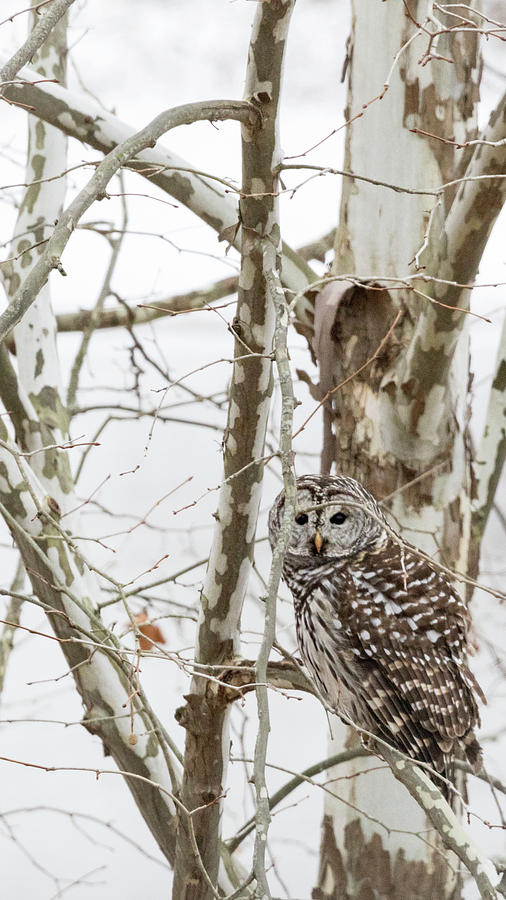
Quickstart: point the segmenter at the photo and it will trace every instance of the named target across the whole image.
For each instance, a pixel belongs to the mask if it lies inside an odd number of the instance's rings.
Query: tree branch
[[[31,306],[11,334],[16,347],[19,392],[31,401],[24,406],[30,418],[23,422],[24,432],[21,438],[17,431],[18,442],[23,449],[37,450],[44,446],[64,443],[68,436],[68,419],[65,407],[57,347],[56,325],[49,284],[45,284],[38,293],[37,304]],[[15,295],[29,266],[44,254],[44,223],[58,221],[65,200],[66,178],[58,175],[67,168],[67,137],[60,131],[29,117],[28,122],[28,143],[25,177],[27,186],[23,194],[11,244],[12,262],[6,267],[5,283],[9,299]],[[44,484],[47,491],[63,509],[73,486],[68,454],[48,449],[43,453],[34,455],[31,460],[31,467]],[[53,75],[64,82],[66,77],[67,49],[67,16],[63,16],[51,31],[49,37],[32,59],[34,68],[41,75]],[[29,185],[35,170],[43,180],[39,185]],[[34,10],[30,20],[38,21]],[[12,371],[10,378],[13,382],[16,374]]]
[[[0,82],[5,82],[12,81],[21,68],[32,59],[35,53],[48,38],[53,28],[76,0],[53,0],[52,5],[37,22],[29,36],[22,46],[0,69]],[[5,87],[0,83],[0,94],[6,94]]]
[[[188,104],[170,109],[160,114],[139,132],[128,138],[111,151],[97,167],[94,175],[62,214],[39,260],[34,266],[14,296],[9,306],[0,317],[0,341],[5,338],[31,305],[53,269],[58,269],[62,274],[66,274],[61,265],[61,255],[78,221],[95,200],[102,196],[110,180],[119,168],[148,146],[153,146],[160,136],[172,128],[202,120],[215,121],[232,119],[248,123],[252,127],[259,122],[259,112],[254,106],[243,101],[218,100]]]
[[[53,515],[49,498],[29,467],[21,461],[14,448],[10,452],[0,447],[0,468],[5,486],[0,510],[20,551],[34,591],[44,609],[71,670],[85,709],[83,724],[90,733],[98,735],[120,769],[132,775],[126,782],[142,815],[168,861],[173,863],[175,850],[175,808],[167,795],[177,791],[179,779],[177,762],[172,756],[164,731],[139,685],[132,692],[132,685],[136,683],[135,666],[122,652],[121,644],[105,627],[92,602],[100,598],[100,587],[91,568]],[[166,795],[142,781],[154,781],[164,786]],[[132,715],[125,717],[125,709]]]
[[[55,126],[70,136],[86,143],[105,154],[134,134],[134,129],[86,98],[54,84],[33,84],[38,78],[32,70],[25,67],[19,75],[28,83],[5,87],[5,96],[17,103],[24,105],[32,115]],[[241,240],[237,205],[220,184],[195,173],[195,167],[162,146],[138,152],[137,158],[127,163],[129,167],[158,186],[198,216],[220,235],[227,229],[238,228],[232,243],[239,248]],[[296,292],[303,290],[317,277],[309,265],[288,245],[282,244],[282,278],[284,286]],[[312,323],[312,306],[303,296],[297,306],[297,319],[311,329]]]
[[[0,635],[0,697],[3,691],[8,662],[13,648],[15,632],[20,619],[23,600],[21,596],[14,596],[14,594],[19,594],[23,587],[25,576],[25,570],[21,559],[19,559],[15,575],[11,585],[10,591],[12,595],[5,613],[5,619],[7,624],[5,624]]]
[[[420,308],[415,330],[395,380],[403,393],[403,404],[399,403],[399,410],[405,407],[407,416],[411,416],[411,406],[405,403],[406,385],[411,385],[410,394],[427,397],[447,384],[456,346],[465,323],[471,290],[462,286],[473,282],[492,228],[504,204],[506,196],[506,141],[506,94],[491,115],[482,139],[490,143],[477,145],[465,173],[466,180],[458,190],[445,221],[443,208],[440,203],[432,218],[430,230],[426,237],[426,247],[420,254],[418,266],[427,273],[447,280],[430,285],[413,283],[413,288],[425,293],[439,305],[424,303]],[[438,361],[436,365],[426,362],[429,347],[437,348]],[[443,418],[454,413],[441,403],[439,416]]]
[[[268,241],[276,249],[280,240],[276,199],[277,178],[273,173],[278,162],[277,117],[286,34],[293,3],[259,4],[253,26],[245,96],[262,108],[262,126],[259,131],[243,126],[243,181],[240,204],[242,258],[235,329],[235,362],[230,395],[228,422],[224,439],[224,470],[226,479],[221,489],[209,565],[204,583],[195,661],[200,665],[218,665],[235,656],[241,612],[251,565],[263,474],[262,456],[272,389],[272,364],[271,355],[276,312],[268,299],[262,252]],[[218,881],[220,801],[228,762],[228,711],[215,683],[194,675],[191,684],[187,707],[179,712],[179,720],[186,728],[185,765],[182,793],[183,805],[190,810],[203,807],[192,819],[202,861],[213,885]],[[184,817],[180,817],[173,890],[174,900],[207,900],[213,895],[202,881]]]
[[[61,396],[61,382],[55,343],[56,328],[48,288],[38,294],[37,312],[31,307],[15,330],[19,375],[18,381],[4,345],[0,345],[0,392],[15,428],[21,450],[49,449],[30,457],[30,466],[8,441],[7,430],[0,419],[3,443],[0,452],[0,468],[4,485],[2,514],[19,548],[34,591],[47,616],[68,663],[85,708],[84,726],[103,741],[104,750],[129,777],[125,779],[145,820],[166,858],[173,863],[175,850],[175,809],[168,797],[179,785],[178,762],[172,757],[171,744],[136,680],[135,667],[123,653],[120,643],[107,631],[93,605],[100,600],[100,587],[88,563],[84,560],[69,534],[78,533],[75,513],[65,520],[68,531],[59,526],[59,512],[78,507],[65,453],[55,448],[55,436],[66,434],[67,420]],[[106,184],[108,159],[86,187],[60,218],[66,184],[59,174],[66,169],[66,139],[63,133],[32,119],[29,124],[29,150],[27,166],[27,186],[18,218],[15,251],[21,249],[28,233],[38,245],[40,223],[60,219],[52,239],[55,255],[60,252],[80,215],[94,199],[93,188]],[[36,247],[24,253],[22,262],[13,261],[6,278],[10,293],[18,298],[35,270],[47,264],[48,249]],[[34,64],[63,79],[66,54],[64,20],[53,31]],[[19,287],[25,265],[31,261],[28,253],[42,254],[24,284]],[[31,185],[35,153],[42,179]],[[162,785],[165,797],[152,784]],[[116,155],[129,147],[116,148]]]
[[[497,900],[499,893],[506,897],[506,890],[502,884],[502,879],[491,860],[483,855],[458,820],[439,790],[422,770],[411,761],[386,745],[382,742],[379,753],[389,764],[395,777],[405,785],[411,795],[425,812],[447,848],[455,853],[464,864],[474,879],[481,897],[485,900]]]
[[[268,292],[268,298],[276,312],[276,322],[274,336],[274,352],[281,393],[280,454],[285,495],[285,506],[279,536],[272,558],[265,609],[264,632],[255,670],[258,724],[254,758],[254,780],[256,799],[256,829],[253,868],[253,873],[262,897],[271,897],[265,869],[265,857],[270,816],[270,807],[265,772],[270,721],[267,683],[269,658],[275,637],[276,613],[276,602],[285,553],[289,545],[296,509],[296,479],[293,461],[292,439],[294,406],[295,402],[287,343],[287,335],[289,323],[289,309],[276,267],[276,248],[266,240],[264,251],[264,275]]]

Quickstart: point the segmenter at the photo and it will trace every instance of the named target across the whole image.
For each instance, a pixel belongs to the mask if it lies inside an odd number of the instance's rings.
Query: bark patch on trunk
[[[408,900],[426,900],[427,896],[440,897],[446,896],[444,891],[446,863],[441,858],[440,872],[431,871],[423,860],[407,860],[402,849],[395,854],[385,847],[379,834],[374,834],[370,840],[366,841],[360,821],[356,818],[344,828],[344,852],[340,851],[336,843],[332,818],[326,815],[323,820],[320,853],[320,868],[318,878],[318,886],[313,889],[312,900]]]

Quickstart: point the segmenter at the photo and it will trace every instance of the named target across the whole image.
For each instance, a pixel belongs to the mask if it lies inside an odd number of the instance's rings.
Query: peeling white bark
[[[474,511],[475,536],[478,540],[482,537],[495,496],[506,458],[506,316],[505,316],[500,339],[482,439],[476,455],[475,471],[478,485],[478,494]]]
[[[364,358],[373,353],[392,321],[399,302],[407,309],[379,361],[335,395],[336,468],[362,480],[379,497],[389,494],[436,464],[440,465],[422,487],[394,495],[392,510],[412,541],[433,555],[437,548],[430,532],[441,538],[446,558],[466,571],[470,521],[468,449],[466,443],[468,364],[467,321],[462,313],[454,331],[443,331],[438,309],[411,293],[392,292],[390,301],[371,291],[364,297],[351,297],[347,313],[339,307],[336,322],[337,363],[334,374],[334,385],[355,371],[354,359],[362,361],[357,344],[363,334],[370,342]],[[419,65],[427,40],[406,17],[403,3],[376,3],[354,0],[349,102],[345,117],[350,119],[369,103],[363,114],[348,127],[344,168],[385,182],[429,190],[456,177],[455,151],[443,142],[410,133],[413,127],[450,137],[474,130],[474,78],[472,48],[459,36],[441,42],[447,56],[458,48],[455,65],[440,61]],[[400,194],[347,177],[344,181],[333,274],[402,276],[424,242],[431,200],[420,194]],[[428,896],[450,897],[456,886],[438,855],[417,837],[393,832],[388,836],[372,822],[336,801],[327,800],[319,887],[340,880],[338,865],[332,865],[332,853],[338,851],[347,878],[336,888],[352,898],[361,892],[361,873],[350,849],[351,836],[363,842],[363,853],[372,853],[376,841],[387,854],[371,859],[371,888],[379,890],[380,878],[413,877],[418,863],[426,866]],[[348,781],[342,782],[347,800],[392,827],[422,833],[427,826],[425,815],[389,771],[357,775],[371,765],[359,758],[347,764]],[[452,197],[447,193],[431,223],[436,246]],[[343,724],[336,722],[331,752],[338,752],[350,738]],[[417,21],[425,21],[426,3],[409,3],[409,10]],[[436,265],[429,274],[458,279],[456,264],[441,272]],[[357,317],[370,316],[370,333],[363,332],[353,320],[354,307]],[[369,102],[380,95],[390,69],[389,87],[382,99]],[[445,257],[446,247],[440,243],[437,259]],[[463,59],[469,67],[465,78]]]
[[[78,139],[103,152],[108,152],[134,134],[135,129],[117,118],[86,97],[54,84],[30,84],[38,79],[33,69],[24,66],[18,76],[29,83],[5,88],[5,95],[10,99],[27,105],[34,116],[55,126],[70,136]],[[238,206],[220,183],[199,174],[196,166],[175,154],[162,145],[147,149],[135,156],[149,181],[159,186],[198,216],[220,234],[226,229],[236,226],[238,222]],[[286,244],[283,248],[282,275],[284,285],[295,292],[304,290],[316,277],[314,271]],[[298,315],[301,320],[306,320],[307,303],[302,297],[298,309]],[[241,238],[240,229],[234,239],[234,245],[240,249]],[[135,163],[132,168],[140,167]]]
[[[25,430],[26,447],[31,451],[45,445],[62,443],[68,438],[68,421],[63,402],[63,390],[56,341],[56,322],[52,307],[50,286],[46,283],[41,290],[35,302],[14,332],[19,383],[26,397],[30,398],[31,421]],[[28,117],[28,148],[25,178],[28,185],[35,179],[55,178],[54,181],[31,185],[26,189],[17,220],[11,245],[11,256],[16,257],[7,269],[5,282],[10,298],[14,295],[27,270],[44,251],[45,243],[39,243],[49,237],[63,207],[66,189],[66,178],[60,174],[67,168],[67,138],[61,131]],[[50,466],[48,454],[38,453],[32,457],[31,465],[39,477],[43,477],[48,491],[58,503],[62,512],[67,511],[67,498],[72,486],[67,454],[54,451],[51,455],[58,464]],[[32,63],[39,77],[57,78],[64,82],[66,58],[66,19],[62,19],[51,33],[51,38],[33,58]],[[31,21],[36,24],[39,18],[32,14]],[[34,247],[19,256],[26,247]]]
[[[237,309],[234,325],[236,334],[235,355],[242,358],[235,363],[230,394],[229,412],[224,441],[224,482],[221,489],[209,565],[204,582],[195,661],[205,665],[221,664],[237,652],[238,647],[240,616],[250,570],[263,473],[262,459],[272,388],[272,347],[275,323],[275,309],[268,297],[263,258],[265,242],[270,242],[275,256],[279,243],[275,168],[279,160],[278,107],[286,35],[294,0],[284,3],[260,4],[257,9],[249,48],[245,97],[262,110],[262,127],[254,131],[246,123],[242,128],[243,168],[242,196],[240,201],[241,237],[241,268]],[[212,693],[206,679],[193,676],[187,706],[181,717],[186,728],[185,769],[181,796],[188,809],[200,808],[209,796],[217,799],[223,792],[228,760],[228,712],[220,697]],[[173,891],[174,900],[208,900],[213,895],[206,878],[203,882],[190,845],[187,824],[183,817],[180,821]],[[216,884],[219,856],[220,806],[216,803],[194,818],[195,834],[204,866],[212,883]],[[213,724],[204,729],[194,718],[193,710],[206,711]],[[245,348],[249,348],[254,355],[244,361]],[[261,198],[252,196],[259,187],[264,194]],[[219,743],[222,755],[216,751]]]

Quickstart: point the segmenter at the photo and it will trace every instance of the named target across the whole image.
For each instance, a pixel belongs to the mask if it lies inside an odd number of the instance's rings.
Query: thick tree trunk
[[[460,302],[439,296],[432,282],[412,282],[418,293],[399,280],[417,274],[418,253],[427,241],[423,274],[461,280],[455,266],[450,273],[443,265],[448,243],[433,241],[433,234],[444,233],[444,223],[455,194],[455,187],[433,197],[429,192],[463,173],[454,146],[410,129],[461,141],[474,135],[477,88],[477,36],[470,33],[440,36],[436,52],[454,61],[433,60],[422,66],[420,62],[430,38],[413,23],[425,21],[427,3],[384,3],[354,0],[346,120],[364,112],[348,127],[344,169],[421,193],[402,193],[350,178],[344,181],[333,275],[347,275],[356,283],[327,287],[322,300],[331,311],[331,333],[319,337],[326,359],[320,359],[321,370],[327,372],[323,393],[361,370],[333,395],[332,406],[327,408],[324,468],[334,460],[338,471],[360,479],[380,500],[396,492],[389,506],[409,540],[458,570],[466,571],[470,530],[471,479],[467,435],[468,342],[465,313],[452,313],[430,302],[432,297],[452,305],[465,305],[469,300],[459,292]],[[422,812],[388,769],[359,775],[371,768],[371,760],[356,760],[338,773],[355,777],[339,782],[339,794],[354,805],[354,809],[331,799],[326,803],[318,884],[314,898],[379,898],[393,900],[458,896],[458,881],[442,855],[432,831],[427,842],[416,836],[430,828]],[[331,753],[352,745],[358,738],[336,721]]]
[[[245,97],[261,109],[262,125],[255,130],[243,128],[243,179],[240,218],[242,226],[241,265],[237,311],[233,325],[236,337],[234,373],[230,393],[228,420],[224,440],[224,481],[221,488],[209,564],[204,582],[195,659],[200,665],[221,665],[237,653],[241,611],[251,566],[263,473],[262,459],[272,390],[272,350],[276,314],[267,289],[263,252],[267,240],[277,253],[280,248],[275,169],[279,161],[278,108],[286,37],[294,1],[260,4],[254,21],[249,50]],[[211,900],[218,877],[221,807],[229,753],[227,704],[215,683],[197,675],[193,676],[186,704],[178,713],[179,722],[186,728],[184,771],[181,798],[186,810],[200,810],[194,816],[180,815],[173,889],[173,900]]]

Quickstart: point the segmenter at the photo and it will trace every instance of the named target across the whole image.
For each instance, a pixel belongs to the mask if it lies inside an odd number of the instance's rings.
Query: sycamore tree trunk
[[[254,20],[247,65],[246,98],[261,108],[262,126],[255,130],[244,126],[242,136],[243,180],[240,219],[242,225],[241,264],[237,309],[234,323],[236,360],[230,393],[227,427],[224,439],[224,472],[208,568],[204,582],[195,657],[199,665],[220,665],[237,655],[241,613],[252,560],[263,473],[262,459],[272,391],[272,351],[276,313],[268,293],[263,261],[265,242],[269,242],[277,253],[281,249],[276,195],[277,181],[276,168],[279,162],[278,109],[287,32],[295,0],[284,3],[260,4]],[[228,731],[229,708],[213,682],[196,674],[192,679],[186,706],[179,711],[178,720],[186,729],[184,768],[181,797],[186,810],[201,810],[191,817],[179,816],[173,889],[173,900],[211,900],[219,871],[221,801],[225,787],[229,748]]]
[[[344,170],[378,181],[372,184],[350,177],[344,179],[332,275],[339,276],[317,298],[315,349],[319,357],[322,395],[357,373],[333,394],[325,413],[324,471],[335,462],[337,471],[360,479],[379,499],[392,497],[388,504],[408,540],[463,573],[468,566],[473,481],[467,429],[467,395],[469,379],[468,315],[453,308],[469,309],[469,290],[447,282],[472,283],[487,237],[503,201],[501,183],[485,180],[437,189],[460,176],[498,171],[500,148],[473,150],[454,146],[475,138],[478,91],[478,34],[471,30],[443,33],[430,44],[429,32],[445,29],[426,19],[427,3],[353,0],[348,75],[347,129]],[[323,823],[319,879],[314,898],[439,898],[460,895],[458,880],[433,840],[428,843],[413,834],[429,827],[423,813],[387,768],[358,776],[372,762],[360,759],[339,767],[339,775],[357,776],[339,783],[339,792],[354,808],[328,798]],[[358,740],[339,722],[334,722],[331,753]],[[402,831],[387,834],[378,822]]]

